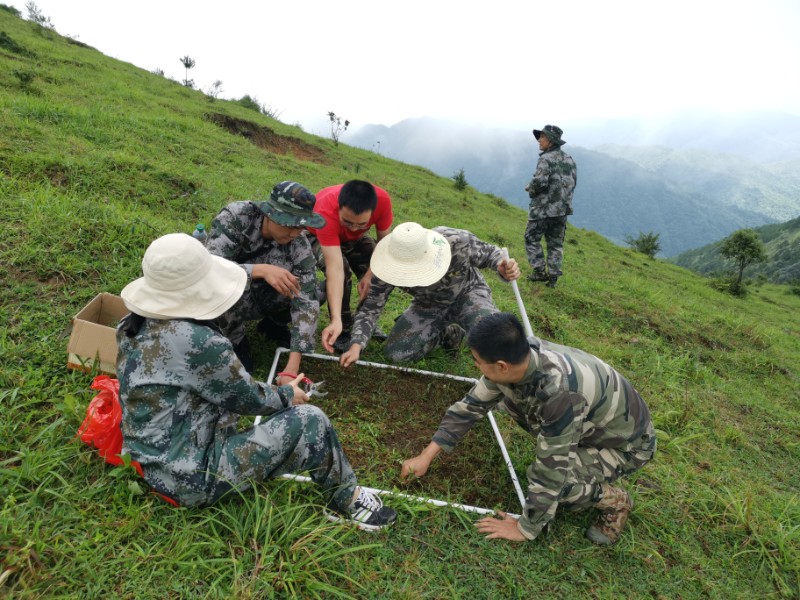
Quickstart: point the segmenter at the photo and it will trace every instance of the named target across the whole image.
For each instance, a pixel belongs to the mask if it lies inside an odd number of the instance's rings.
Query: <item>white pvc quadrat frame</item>
[[[367,490],[378,495],[395,496],[433,505],[451,507],[470,512],[482,514],[495,514],[493,509],[479,507],[455,503],[388,490],[384,490],[362,486]],[[522,489],[492,412],[490,411],[487,416],[500,449],[521,506],[524,508],[525,500],[525,495]],[[471,383],[476,383],[475,379],[448,374],[358,360],[353,366],[360,365],[425,375]],[[267,381],[273,381],[276,373],[280,357],[283,353],[290,352],[287,348],[279,347],[276,352]],[[323,360],[338,360],[340,357],[313,353],[303,353],[306,357]],[[283,474],[283,478],[304,482],[311,482],[310,477],[296,474]],[[256,425],[260,422],[261,418],[259,415],[255,420]]]

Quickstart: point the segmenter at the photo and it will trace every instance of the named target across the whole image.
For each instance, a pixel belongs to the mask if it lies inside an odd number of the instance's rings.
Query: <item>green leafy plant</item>
[[[646,233],[640,232],[638,237],[626,236],[625,241],[630,247],[636,251],[646,255],[653,260],[661,249],[659,233],[651,232]]]
[[[185,67],[185,77],[183,81],[183,85],[190,88],[194,88],[194,80],[188,78],[188,73],[190,69],[194,68],[196,61],[189,56],[190,55],[186,55],[178,60],[182,63],[181,64]]]
[[[735,232],[730,236],[724,239],[720,247],[721,255],[733,261],[738,269],[738,275],[731,287],[731,292],[735,294],[742,294],[744,289],[742,284],[744,269],[751,264],[765,261],[767,257],[763,243],[753,229],[743,229]]]
[[[467,188],[468,184],[465,174],[464,168],[462,168],[451,176],[454,181],[455,188],[459,191],[463,191]]]

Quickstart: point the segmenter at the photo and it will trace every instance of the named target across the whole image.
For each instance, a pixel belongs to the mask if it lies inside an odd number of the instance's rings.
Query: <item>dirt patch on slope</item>
[[[218,113],[205,113],[205,118],[233,134],[244,137],[257,146],[269,152],[285,155],[291,154],[300,160],[325,164],[327,160],[324,152],[315,146],[296,138],[280,135],[268,127],[245,120]]]

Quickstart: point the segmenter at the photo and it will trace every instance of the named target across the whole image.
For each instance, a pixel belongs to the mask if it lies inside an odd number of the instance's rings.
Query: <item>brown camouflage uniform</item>
[[[284,245],[263,238],[262,232],[263,212],[255,203],[247,201],[232,202],[220,211],[213,221],[205,244],[209,252],[241,264],[250,278],[249,286],[237,304],[216,320],[217,324],[225,335],[236,345],[244,339],[246,321],[267,318],[278,323],[290,323],[291,341],[290,350],[298,352],[313,352],[319,312],[319,303],[316,296],[316,269],[314,257],[308,240],[304,234]],[[299,280],[301,291],[299,295],[291,299],[281,295],[264,280],[252,278],[252,264],[269,264],[285,268],[294,274]]]
[[[412,303],[397,320],[385,344],[385,357],[394,363],[420,360],[442,342],[445,330],[449,324],[459,324],[466,332],[483,316],[498,311],[492,300],[492,292],[478,269],[489,268],[496,270],[503,257],[501,249],[482,241],[469,231],[440,226],[432,229],[445,237],[451,248],[452,257],[448,271],[438,282],[426,287],[402,287],[398,288],[414,297]],[[374,276],[370,291],[357,314],[352,330],[351,343],[356,343],[365,348],[389,297],[395,287]]]
[[[496,407],[506,410],[514,420],[536,439],[536,461],[527,469],[528,495],[519,524],[522,534],[533,540],[554,516],[559,505],[563,504],[570,510],[580,510],[596,505],[601,496],[600,485],[636,471],[653,458],[656,447],[656,439],[648,407],[637,392],[623,376],[600,359],[583,351],[530,337],[531,357],[529,368],[521,381],[515,384],[497,384],[483,376],[463,399],[449,408],[433,438],[444,450],[451,451],[477,420]]]

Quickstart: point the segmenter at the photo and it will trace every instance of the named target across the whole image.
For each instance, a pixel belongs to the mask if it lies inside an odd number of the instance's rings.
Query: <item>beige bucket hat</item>
[[[202,320],[208,320],[218,317],[235,304],[243,293],[247,282],[247,275],[244,269],[235,263],[209,253],[201,242],[184,233],[166,234],[153,241],[146,251],[142,263],[143,276],[127,285],[120,294],[127,308],[140,316],[156,319],[187,318]]]
[[[420,287],[430,285],[440,280],[449,269],[451,258],[451,249],[449,243],[440,233],[424,228],[416,222],[406,222],[396,226],[392,232],[378,243],[371,257],[370,266],[373,273],[380,279],[394,286],[403,287]]]

